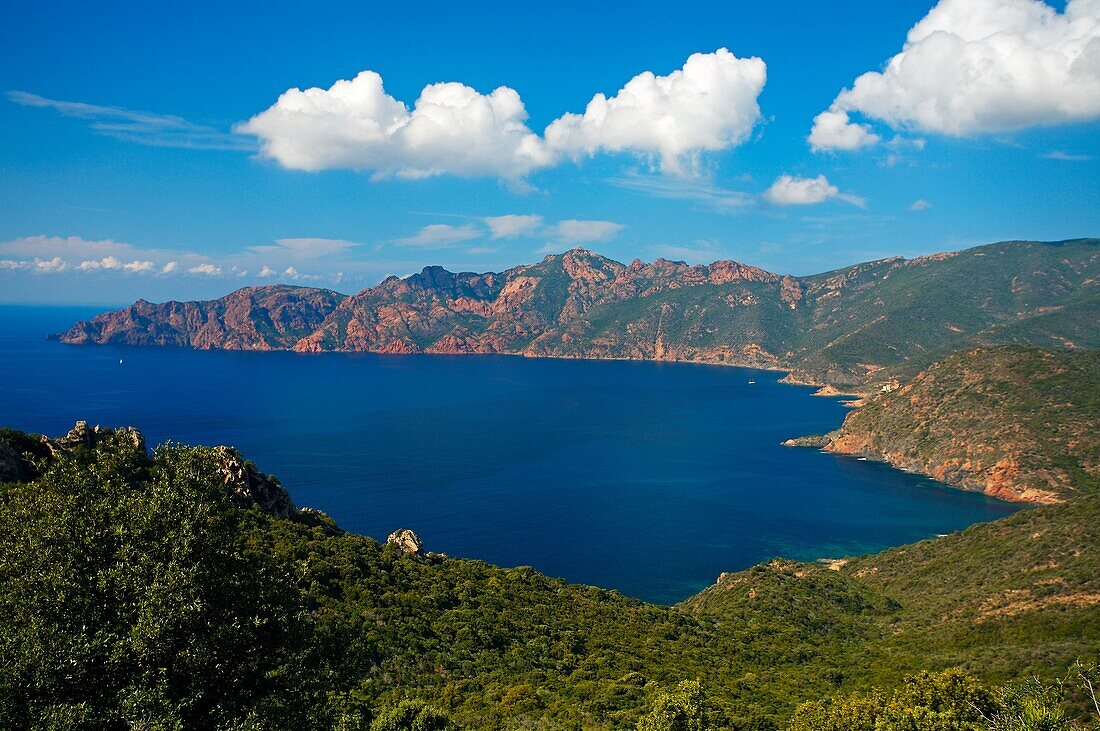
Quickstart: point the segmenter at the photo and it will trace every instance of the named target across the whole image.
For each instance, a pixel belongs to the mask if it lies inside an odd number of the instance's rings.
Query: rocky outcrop
[[[134,427],[105,428],[98,425],[91,427],[82,419],[62,437],[39,437],[12,430],[0,430],[0,481],[27,480],[35,478],[32,461],[53,460],[68,456],[79,456],[87,451],[105,448],[131,450],[147,455],[145,437]],[[192,447],[208,466],[236,504],[246,508],[254,505],[273,515],[320,527],[331,533],[340,531],[332,519],[319,510],[296,508],[288,492],[275,477],[264,473],[231,446]]]
[[[418,556],[423,555],[423,548],[422,543],[416,533],[409,529],[400,529],[391,533],[387,538],[386,544],[396,546],[402,553]]]
[[[829,435],[810,435],[788,439],[782,442],[782,446],[795,447],[806,447],[823,448],[829,446],[832,442],[832,437]]]
[[[274,477],[260,472],[252,462],[245,460],[235,448],[223,446],[213,448],[213,456],[216,471],[223,480],[229,493],[237,503],[243,507],[258,506],[266,512],[284,518],[293,518],[299,513],[292,501],[288,492]]]
[[[93,449],[108,440],[117,437],[121,442],[134,449],[143,453],[147,450],[144,438],[141,432],[132,427],[106,428],[97,425],[89,429],[87,421],[81,420],[76,422],[74,426],[65,436],[56,438],[43,437],[42,442],[54,456],[59,456],[63,453],[70,453],[78,449]]]

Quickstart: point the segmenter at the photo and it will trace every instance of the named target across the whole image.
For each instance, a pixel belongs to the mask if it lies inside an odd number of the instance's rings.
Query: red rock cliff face
[[[238,290],[220,299],[200,302],[172,302],[156,304],[141,300],[125,309],[100,315],[91,320],[78,323],[58,337],[63,343],[78,344],[170,345],[203,349],[270,350],[291,348],[302,336],[315,330],[346,296],[329,290],[277,285],[268,287],[250,287]]]

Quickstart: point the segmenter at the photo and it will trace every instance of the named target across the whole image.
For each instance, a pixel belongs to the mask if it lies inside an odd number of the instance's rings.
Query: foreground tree
[[[823,701],[815,701],[804,704],[797,709],[788,727],[789,731],[982,731],[985,719],[995,711],[995,697],[975,679],[958,669],[936,673],[924,672],[906,678],[903,684],[890,695],[879,690],[868,696],[839,696]]]
[[[656,697],[649,713],[640,720],[637,727],[638,731],[722,731],[729,728],[729,720],[723,709],[707,697],[699,681],[683,681],[671,691],[662,691]]]
[[[305,624],[298,591],[287,571],[243,544],[241,522],[260,518],[233,505],[209,449],[164,448],[151,460],[135,432],[111,434],[93,448],[80,448],[42,465],[38,480],[0,485],[0,573],[4,578],[0,595],[0,728],[182,729],[187,728],[285,728],[308,723],[296,701],[295,656]]]

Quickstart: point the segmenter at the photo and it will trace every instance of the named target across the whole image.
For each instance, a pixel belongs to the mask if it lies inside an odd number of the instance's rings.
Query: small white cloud
[[[167,274],[172,273],[178,270],[179,264],[175,261],[170,261],[165,263],[161,269],[161,274]]]
[[[298,271],[293,267],[288,267],[283,271],[282,275],[290,279],[298,279],[300,276]]]
[[[802,205],[817,204],[836,197],[840,194],[839,189],[828,181],[824,175],[819,175],[815,178],[801,178],[788,175],[781,175],[774,181],[772,185],[764,194],[765,199],[775,205]]]
[[[909,31],[902,50],[887,62],[882,71],[866,72],[838,94],[827,112],[817,116],[810,138],[815,149],[855,149],[872,138],[867,126],[851,123],[847,115],[854,112],[897,129],[922,131],[959,137],[1019,130],[1030,127],[1090,121],[1100,118],[1100,4],[1095,0],[1068,0],[1063,13],[1041,0],[942,0]]]
[[[547,127],[545,137],[548,147],[574,156],[626,151],[657,158],[663,171],[675,174],[691,173],[696,169],[700,152],[722,150],[737,146],[747,140],[761,117],[757,99],[766,82],[766,64],[759,58],[739,58],[723,47],[714,53],[697,53],[690,56],[682,68],[662,77],[648,71],[638,74],[611,98],[599,93],[592,98],[583,114],[565,114]]]
[[[36,271],[48,273],[54,273],[66,271],[70,268],[70,265],[59,257],[56,256],[49,260],[37,259],[33,260]]]
[[[269,278],[275,276],[278,272],[265,264],[260,271],[258,275],[261,278]]]
[[[442,248],[481,237],[481,232],[472,225],[431,224],[424,227],[414,235],[397,240],[398,245],[415,246],[426,248]]]
[[[541,227],[543,220],[540,215],[518,215],[514,214],[483,218],[482,221],[488,226],[491,239],[511,238],[531,234]]]
[[[909,211],[917,212],[927,210],[933,206],[929,202],[923,199],[916,199],[908,208]]]
[[[829,150],[853,150],[877,144],[880,140],[879,136],[872,132],[869,125],[852,122],[845,110],[831,109],[817,115],[814,119],[811,132],[807,139],[814,152]]]
[[[558,242],[568,244],[575,244],[610,240],[619,234],[626,226],[610,221],[596,220],[580,220],[570,219],[559,222],[553,229],[553,238]]]
[[[218,276],[222,274],[222,268],[216,265],[209,263],[204,263],[191,267],[187,270],[190,274],[210,276]]]
[[[31,266],[31,262],[6,259],[0,261],[0,270],[21,270],[29,268]]]

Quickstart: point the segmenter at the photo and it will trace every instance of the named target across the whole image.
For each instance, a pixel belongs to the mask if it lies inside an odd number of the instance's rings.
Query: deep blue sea
[[[661,603],[676,602],[712,583],[721,571],[738,570],[775,556],[809,560],[875,551],[1004,516],[1018,507],[955,489],[877,463],[778,445],[783,439],[837,428],[847,411],[838,399],[813,397],[813,389],[776,383],[782,374],[748,369],[667,363],[536,360],[516,357],[200,352],[181,349],[62,345],[44,338],[97,310],[0,306],[0,424],[51,435],[63,434],[78,418],[109,426],[134,425],[154,444],[168,439],[195,444],[232,444],[287,486],[297,505],[323,508],[345,528],[383,539],[396,528],[412,528],[430,550],[506,565],[530,565],[543,572]]]

